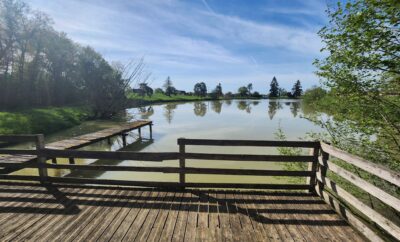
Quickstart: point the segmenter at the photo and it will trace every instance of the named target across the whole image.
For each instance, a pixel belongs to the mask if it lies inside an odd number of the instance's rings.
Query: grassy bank
[[[47,108],[37,108],[17,111],[9,112],[8,111],[2,112],[0,110],[0,134],[18,134],[41,133],[47,134],[71,127],[80,124],[82,121],[87,120],[90,115],[90,111],[86,108],[82,107],[49,107]]]

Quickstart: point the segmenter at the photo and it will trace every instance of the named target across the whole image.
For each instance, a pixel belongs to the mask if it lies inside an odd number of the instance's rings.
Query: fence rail
[[[319,195],[334,207],[334,209],[349,219],[347,220],[368,238],[377,238],[373,240],[379,240],[379,236],[359,218],[353,214],[355,212],[363,215],[382,229],[386,233],[395,238],[400,238],[400,227],[390,220],[369,206],[364,203],[333,181],[327,177],[327,171],[329,170],[339,176],[351,183],[360,189],[375,197],[385,204],[400,213],[400,200],[351,172],[337,165],[330,160],[330,157],[335,157],[345,162],[361,169],[382,179],[391,183],[398,188],[400,183],[400,174],[356,156],[343,151],[321,141],[321,155],[318,160],[318,168],[316,176],[317,180],[316,191]],[[338,202],[337,199],[338,198],[357,210],[358,211],[352,211]],[[330,196],[331,193],[335,196]]]
[[[377,241],[381,240],[374,227],[363,218],[366,217],[381,229],[394,238],[400,238],[400,227],[341,187],[326,174],[328,170],[341,177],[400,213],[400,200],[351,172],[332,162],[331,157],[335,157],[382,179],[392,184],[398,188],[400,184],[400,174],[322,142],[308,141],[276,141],[187,139],[181,138],[176,141],[179,147],[179,152],[159,152],[155,153],[118,151],[113,152],[45,149],[42,135],[0,136],[0,141],[16,141],[20,142],[31,141],[36,141],[36,150],[22,150],[0,149],[0,154],[25,155],[37,156],[34,162],[21,164],[12,162],[12,160],[0,163],[0,167],[9,168],[35,168],[39,170],[39,176],[26,176],[1,174],[0,179],[19,180],[31,180],[44,182],[65,183],[76,183],[141,186],[186,188],[184,187],[259,189],[293,189],[302,190],[307,189],[317,193],[351,224],[367,237]],[[104,171],[156,172],[180,175],[178,181],[162,181],[158,182],[108,179],[80,178],[74,177],[54,177],[48,176],[47,169],[58,169]],[[309,148],[310,155],[298,155],[294,156],[282,155],[223,154],[186,152],[186,147],[191,145],[218,146],[290,147]],[[253,184],[233,182],[227,183],[195,183],[186,181],[187,176],[193,174],[257,176],[271,176],[308,177],[307,183],[301,184]],[[305,162],[309,165],[307,170],[301,171],[216,168],[202,167],[188,167],[186,161],[190,159],[200,163],[204,160],[226,161],[224,160],[241,161],[272,162]],[[158,162],[161,166],[123,166],[101,165],[59,164],[49,164],[45,161],[57,158],[65,158],[74,159],[79,158],[121,160],[132,160]],[[178,160],[179,167],[162,166],[164,160]]]

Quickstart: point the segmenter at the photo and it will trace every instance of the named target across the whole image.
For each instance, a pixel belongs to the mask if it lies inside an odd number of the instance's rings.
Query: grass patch
[[[13,112],[0,112],[0,134],[25,134],[40,133],[47,134],[71,127],[79,124],[83,121],[88,119],[90,115],[89,109],[82,107],[51,107],[47,108],[39,108],[24,110]]]

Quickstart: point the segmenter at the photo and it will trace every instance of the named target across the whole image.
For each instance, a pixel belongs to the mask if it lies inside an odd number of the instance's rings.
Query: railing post
[[[153,138],[152,129],[152,125],[154,124],[150,123],[149,126],[150,136],[150,140],[154,139]]]
[[[185,145],[184,140],[183,138],[179,138],[178,141],[180,157],[179,160],[179,165],[180,169],[185,169]],[[179,182],[181,187],[184,188],[185,188],[185,172],[183,171],[181,171],[179,175]]]
[[[123,147],[125,147],[127,145],[127,141],[126,138],[127,134],[125,133],[122,134]]]
[[[321,150],[322,156],[322,161],[323,165],[319,164],[318,163],[319,171],[319,172],[321,176],[321,180],[325,180],[324,179],[326,176],[328,164],[327,165],[329,158],[329,154]],[[322,194],[322,192],[324,189],[324,183],[317,180],[319,192],[319,194]]]
[[[309,165],[308,170],[312,172],[312,173],[309,179],[308,183],[310,186],[309,192],[315,192],[316,190],[315,185],[316,187],[316,176],[318,164],[318,158],[319,154],[320,146],[316,146],[310,150],[310,155],[314,156],[313,157],[313,159],[312,163],[309,163]]]
[[[38,170],[39,176],[42,183],[43,183],[47,182],[48,172],[47,173],[47,169],[48,168],[41,166],[46,164],[46,157],[45,157],[39,152],[42,151],[45,147],[44,138],[43,134],[39,134],[38,136],[37,134],[36,145],[36,149],[39,153],[37,156]]]

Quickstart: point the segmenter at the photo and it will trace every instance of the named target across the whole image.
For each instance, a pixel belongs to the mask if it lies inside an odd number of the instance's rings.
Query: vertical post
[[[316,176],[318,161],[319,151],[320,147],[319,146],[315,146],[311,151],[310,149],[310,154],[312,154],[313,158],[313,160],[311,164],[309,164],[309,171],[313,172],[312,173],[309,182],[310,187],[309,191],[311,192],[315,192],[316,180]]]
[[[329,156],[330,155],[322,150],[321,149],[322,157],[322,161],[323,165],[319,165],[320,171],[321,180],[325,180],[324,179],[326,176],[328,164]],[[324,188],[324,184],[317,180],[319,192],[321,195]]]
[[[141,137],[141,128],[138,128],[138,133],[140,139]]]
[[[179,151],[180,156],[179,161],[179,165],[180,169],[185,169],[185,145],[183,137],[178,139]],[[179,175],[179,181],[180,185],[184,190],[185,186],[185,172],[183,171],[181,171]]]
[[[150,140],[154,139],[153,138],[152,131],[152,123],[149,124]]]
[[[71,164],[75,164],[75,162],[74,158],[69,158],[69,163]]]
[[[109,145],[113,144],[111,142],[111,138],[109,136],[107,139],[108,146]]]
[[[53,164],[57,164],[57,159],[56,158],[52,158],[52,162]]]
[[[43,134],[39,134],[38,136],[37,134],[36,145],[36,149],[39,153],[37,156],[38,170],[39,175],[41,183],[45,183],[47,180],[48,175],[47,168],[42,166],[42,165],[46,164],[46,157],[45,157],[41,154],[40,153],[45,147],[44,138]]]
[[[123,146],[125,147],[127,144],[126,138],[127,134],[125,133],[123,133],[122,136]]]

